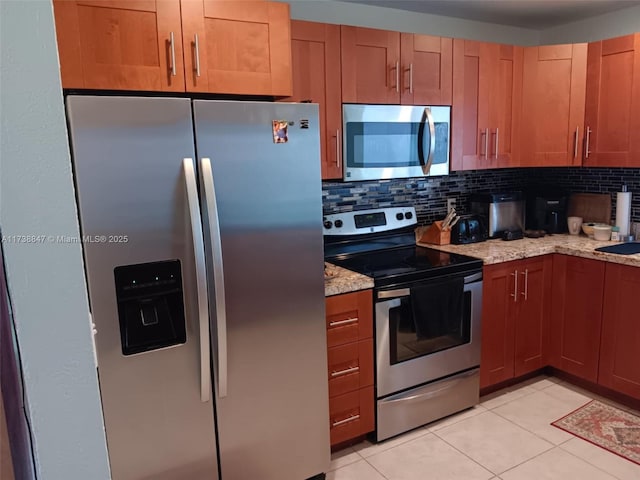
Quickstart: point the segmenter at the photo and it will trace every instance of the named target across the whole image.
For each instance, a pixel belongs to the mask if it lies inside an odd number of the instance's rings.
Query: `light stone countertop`
[[[538,238],[525,238],[520,240],[506,241],[499,239],[464,245],[437,245],[418,243],[418,245],[443,251],[461,254],[481,259],[485,265],[500,263],[549,254],[557,253],[599,260],[640,267],[640,254],[628,255],[623,255],[600,252],[595,251],[595,248],[616,244],[621,242],[603,241],[592,240],[583,235],[576,236],[565,234],[556,234]],[[366,289],[373,288],[374,283],[372,278],[351,271],[325,262],[326,267],[325,286],[325,296],[329,296]]]
[[[362,290],[373,288],[374,282],[372,278],[343,268],[329,263],[325,262],[325,297]]]
[[[594,250],[603,246],[614,245],[621,242],[603,241],[598,241],[590,239],[582,234],[577,236],[565,234],[556,234],[538,238],[525,238],[520,240],[506,241],[499,239],[464,245],[435,245],[418,243],[418,245],[443,251],[457,253],[482,259],[486,265],[528,258],[548,254],[557,253],[640,267],[640,254],[623,255],[600,252]]]

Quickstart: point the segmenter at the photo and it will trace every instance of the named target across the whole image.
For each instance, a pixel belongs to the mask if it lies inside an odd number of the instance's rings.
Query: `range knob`
[[[410,212],[408,212],[405,214],[405,218],[410,220],[413,216],[414,215]]]
[[[336,219],[334,223],[334,226],[337,228],[341,228],[343,225],[343,221],[339,219]]]
[[[401,212],[400,212],[396,214],[396,219],[399,220],[403,220],[404,218],[404,214]]]
[[[331,229],[333,225],[334,224],[330,221],[326,220],[325,222],[324,220],[324,227],[327,229]]]

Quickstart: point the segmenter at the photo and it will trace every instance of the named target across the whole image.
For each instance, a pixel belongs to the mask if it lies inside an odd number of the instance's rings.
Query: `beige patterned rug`
[[[594,400],[551,424],[552,425],[640,465],[640,417],[606,404]]]

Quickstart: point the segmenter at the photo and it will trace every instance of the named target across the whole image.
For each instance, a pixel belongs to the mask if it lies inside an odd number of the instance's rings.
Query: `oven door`
[[[482,294],[482,271],[471,274],[451,276],[403,285],[399,288],[377,290],[375,307],[377,378],[377,397],[379,398],[478,366],[480,362],[480,345]]]
[[[444,175],[449,174],[450,107],[374,105],[358,105],[344,104],[343,111],[344,179],[352,181]]]

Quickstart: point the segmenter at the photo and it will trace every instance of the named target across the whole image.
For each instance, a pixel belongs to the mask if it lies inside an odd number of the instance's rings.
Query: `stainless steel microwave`
[[[347,181],[352,181],[444,175],[449,174],[450,124],[451,106],[416,106],[343,104],[343,178]]]

